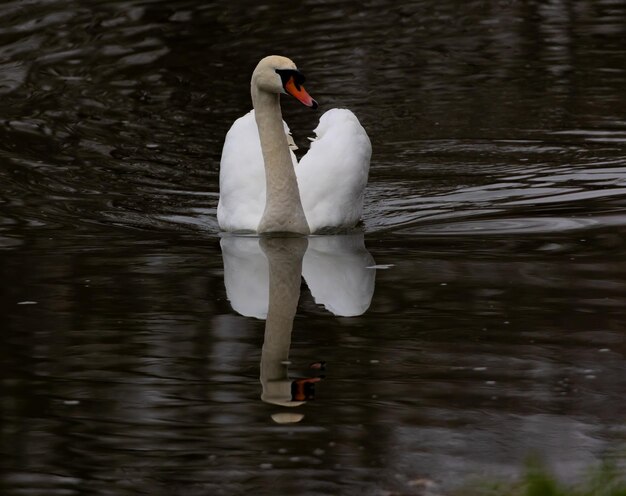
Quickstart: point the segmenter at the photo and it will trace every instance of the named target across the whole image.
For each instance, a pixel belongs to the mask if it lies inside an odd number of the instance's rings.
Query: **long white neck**
[[[291,158],[286,135],[284,130],[279,99],[280,95],[261,90],[253,83],[251,88],[252,100],[255,111],[255,118],[258,128],[265,167],[266,187],[266,202],[264,212],[258,227],[258,232],[290,232],[304,234],[309,234],[310,230],[303,209],[294,168]]]

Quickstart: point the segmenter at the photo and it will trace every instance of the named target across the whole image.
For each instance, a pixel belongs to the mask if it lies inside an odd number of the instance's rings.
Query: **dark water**
[[[0,358],[0,495],[445,494],[476,478],[515,478],[529,455],[540,456],[561,479],[574,482],[603,459],[625,464],[626,360],[626,4],[620,0],[451,2],[306,2],[4,1],[0,6],[0,263],[2,312]],[[370,135],[374,150],[362,232],[344,236],[281,241],[219,236],[215,217],[221,144],[231,121],[249,110],[249,75],[259,58],[273,52],[291,56],[308,77],[308,88],[324,110],[339,105],[353,109]],[[284,100],[284,114],[302,147],[320,115]],[[324,360],[325,370],[309,366]]]

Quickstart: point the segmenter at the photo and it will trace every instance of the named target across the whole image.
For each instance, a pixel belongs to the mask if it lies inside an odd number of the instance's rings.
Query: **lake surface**
[[[366,2],[80,1],[4,1],[0,6],[0,409],[1,495],[230,495],[237,494],[368,495],[449,494],[475,479],[515,479],[529,456],[537,456],[564,481],[575,482],[603,460],[626,465],[626,4],[621,1]],[[307,76],[307,88],[323,111],[336,106],[352,108],[368,132],[374,149],[362,228],[347,235],[280,240],[220,235],[216,220],[220,148],[231,121],[250,110],[249,76],[258,60],[271,52],[290,56]],[[320,114],[283,97],[283,112],[302,150]]]

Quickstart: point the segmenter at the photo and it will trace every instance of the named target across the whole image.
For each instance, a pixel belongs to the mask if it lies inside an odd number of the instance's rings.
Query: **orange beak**
[[[298,100],[304,105],[313,109],[316,109],[318,106],[317,102],[311,97],[302,85],[296,85],[296,84],[292,75],[284,86],[284,87],[287,92]]]

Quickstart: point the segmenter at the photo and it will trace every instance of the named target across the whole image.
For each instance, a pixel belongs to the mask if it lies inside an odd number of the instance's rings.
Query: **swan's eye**
[[[301,86],[305,80],[304,75],[300,71],[292,69],[275,69],[275,71],[281,78],[282,84],[284,88],[291,78],[293,78],[294,83],[298,91],[300,90]]]

